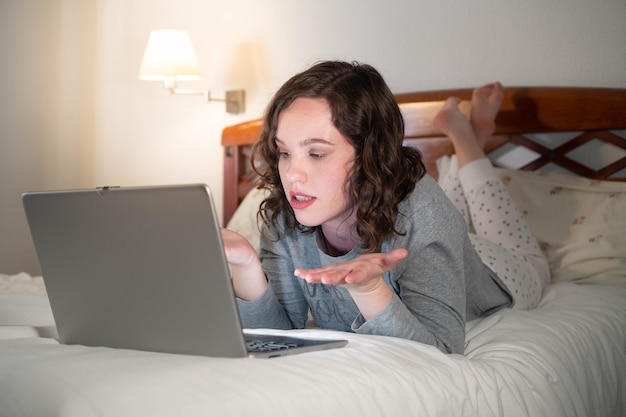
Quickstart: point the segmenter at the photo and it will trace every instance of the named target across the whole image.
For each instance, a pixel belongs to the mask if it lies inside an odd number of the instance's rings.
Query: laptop
[[[226,261],[215,207],[210,189],[204,184],[140,187],[104,187],[92,189],[24,193],[22,200],[61,343],[220,357],[270,357],[345,346],[346,340],[314,340],[281,336],[244,334],[236,304],[229,269]],[[245,341],[253,337],[258,340]]]

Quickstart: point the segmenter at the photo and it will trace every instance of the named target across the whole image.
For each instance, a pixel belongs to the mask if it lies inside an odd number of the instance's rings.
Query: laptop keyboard
[[[300,346],[296,343],[284,342],[276,341],[269,339],[252,339],[246,339],[246,349],[250,352],[266,352],[277,351],[296,347]]]

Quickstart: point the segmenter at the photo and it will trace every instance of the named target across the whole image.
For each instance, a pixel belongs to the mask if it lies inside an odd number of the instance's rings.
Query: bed
[[[223,359],[59,344],[56,339],[42,278],[25,275],[0,275],[0,416],[241,416],[245,415],[350,416],[626,416],[626,138],[626,89],[517,87],[506,89],[505,101],[497,118],[498,130],[486,146],[518,205],[522,208],[550,261],[552,280],[537,308],[529,311],[503,310],[487,318],[467,323],[465,355],[446,355],[432,347],[402,339],[341,333],[313,328],[290,331],[303,337],[344,338],[350,342],[343,348],[272,359]],[[254,186],[254,174],[250,167],[250,147],[257,136],[262,122],[256,120],[224,128],[222,139],[224,150],[224,224],[255,240],[258,235],[255,212],[262,195]],[[450,90],[396,95],[406,121],[406,146],[420,148],[431,176],[437,177],[437,159],[451,153],[450,143],[431,127],[430,121],[447,95],[461,96],[465,110],[471,90]]]

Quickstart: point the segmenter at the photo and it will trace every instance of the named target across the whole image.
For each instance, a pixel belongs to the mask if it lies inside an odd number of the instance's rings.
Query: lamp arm
[[[171,88],[167,89],[169,90],[170,94],[183,95],[202,95],[207,96],[209,102],[211,100],[209,91],[199,90],[189,89]]]
[[[177,88],[177,83],[175,79],[167,79],[164,83],[164,87],[170,91],[170,94],[183,95],[201,95],[205,96],[207,102],[215,101],[224,102],[226,103],[226,110],[228,113],[235,114],[241,113],[245,111],[245,90],[234,90],[226,91],[226,98],[213,98],[208,90],[183,89]]]

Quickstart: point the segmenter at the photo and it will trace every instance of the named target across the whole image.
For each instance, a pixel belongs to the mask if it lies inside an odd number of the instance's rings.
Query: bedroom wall
[[[221,131],[224,126],[260,116],[272,92],[290,76],[319,59],[363,60],[379,68],[395,92],[472,86],[498,79],[506,84],[565,85],[626,87],[626,54],[622,43],[626,37],[626,3],[622,0],[471,0],[394,0],[390,1],[328,0],[226,0],[1,0],[0,5],[0,43],[2,95],[0,169],[0,273],[39,273],[19,203],[19,194],[26,189],[105,185],[128,185],[191,182],[206,182],[213,188],[221,214],[222,178]],[[222,103],[204,103],[201,97],[171,97],[156,83],[137,80],[137,72],[147,37],[151,29],[169,27],[188,29],[196,47],[204,77],[200,82],[186,83],[182,87],[210,89],[216,98],[229,88],[246,88],[247,113],[236,116],[225,114]]]
[[[24,271],[36,274],[39,270],[21,205],[20,194],[30,190],[90,186],[93,182],[92,158],[93,132],[93,100],[94,80],[92,68],[94,62],[92,52],[94,42],[93,17],[94,3],[89,1],[45,0],[1,0],[0,5],[0,164],[0,273],[16,273]]]

